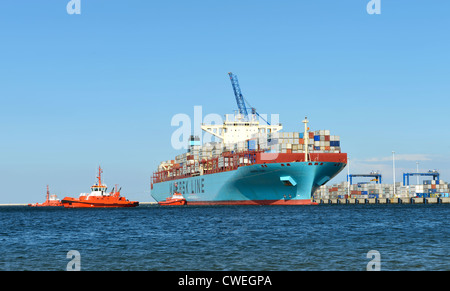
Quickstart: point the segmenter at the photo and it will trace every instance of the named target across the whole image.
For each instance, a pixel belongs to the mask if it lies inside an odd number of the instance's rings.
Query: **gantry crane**
[[[377,184],[381,184],[382,180],[382,176],[380,173],[376,172],[372,172],[369,174],[351,174],[347,176],[347,181],[351,182],[350,183],[351,186],[352,184],[352,178],[355,177],[371,177],[375,178],[373,179],[376,183]]]
[[[438,181],[439,181],[439,172],[436,170],[431,171],[430,169],[430,171],[423,173],[403,173],[403,184],[404,186],[408,186],[410,184],[409,177],[412,176],[432,176],[433,180]]]

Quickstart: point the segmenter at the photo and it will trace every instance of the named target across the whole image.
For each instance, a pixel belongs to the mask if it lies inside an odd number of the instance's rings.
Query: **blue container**
[[[361,191],[362,196],[363,195],[367,195],[368,193],[368,191]]]
[[[299,138],[303,138],[304,134],[305,133],[299,133]]]
[[[315,150],[320,150],[320,147],[319,146],[315,146],[314,149]]]
[[[316,135],[315,137],[314,135],[314,141],[320,141],[320,136]]]
[[[428,193],[436,193],[436,189],[428,189]]]
[[[337,147],[341,146],[340,145],[340,141],[330,141],[330,146]]]
[[[369,193],[368,198],[378,198],[379,194],[370,194]]]

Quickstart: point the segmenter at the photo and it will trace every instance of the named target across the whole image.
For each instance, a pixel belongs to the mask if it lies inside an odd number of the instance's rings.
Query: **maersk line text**
[[[227,286],[261,286],[272,285],[271,281],[269,276],[248,276],[244,275],[238,276],[223,276],[221,281],[217,280],[213,280],[213,278],[199,278],[189,277],[187,274],[184,278],[180,276],[178,283],[179,286],[202,286],[206,288],[210,287],[212,283],[218,284],[222,283],[222,285]]]

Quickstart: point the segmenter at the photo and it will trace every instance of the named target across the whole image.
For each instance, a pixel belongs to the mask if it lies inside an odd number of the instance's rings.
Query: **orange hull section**
[[[187,203],[185,199],[169,199],[169,197],[166,201],[162,201],[158,202],[160,206],[161,205],[165,206],[180,205],[186,205],[186,203]]]
[[[62,200],[62,203],[65,208],[107,208],[130,207],[135,207],[139,205],[139,202],[135,201],[130,201],[122,197],[113,197],[108,196],[104,197],[89,197],[83,198],[85,197],[75,198],[67,197]]]
[[[28,206],[33,207],[61,207],[64,205],[59,201],[46,201],[43,203],[28,204]]]

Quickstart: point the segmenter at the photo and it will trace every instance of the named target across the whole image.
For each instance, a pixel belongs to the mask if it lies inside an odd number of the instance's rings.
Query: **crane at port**
[[[347,181],[350,181],[350,185],[352,185],[352,178],[357,177],[371,177],[375,179],[372,179],[376,181],[376,184],[381,184],[382,179],[382,175],[380,173],[376,172],[372,172],[369,174],[349,174],[347,177]]]
[[[237,104],[239,111],[239,112],[244,118],[248,120],[248,118],[249,118],[247,109],[246,104],[247,103],[252,111],[252,114],[256,114],[259,117],[269,125],[271,124],[265,120],[256,110],[254,107],[250,106],[250,105],[247,100],[245,100],[242,94],[238,80],[237,76],[231,72],[228,73],[232,85]]]
[[[239,111],[239,113],[243,115],[244,117],[248,118],[248,113],[246,108],[244,99],[242,94],[241,91],[237,77],[237,76],[230,72],[228,74],[230,78],[238,107]]]
[[[439,181],[439,177],[440,175],[438,171],[436,170],[430,170],[430,171],[423,173],[403,173],[403,185],[409,186],[410,184],[410,176],[430,176],[432,177],[434,181]]]

